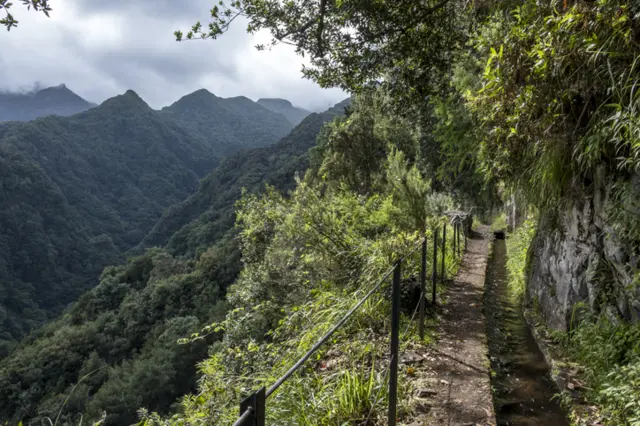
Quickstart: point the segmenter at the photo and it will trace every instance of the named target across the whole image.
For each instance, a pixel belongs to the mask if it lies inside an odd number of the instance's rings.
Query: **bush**
[[[526,271],[528,254],[528,250],[536,230],[535,222],[532,218],[526,221],[509,236],[507,240],[507,251],[508,255],[507,264],[507,268],[509,275],[509,287],[515,297],[522,297],[526,289]]]
[[[590,392],[587,398],[599,404],[608,425],[625,426],[640,426],[640,325],[635,325],[624,322],[614,322],[604,316],[597,317],[590,315],[582,321],[578,327],[571,332],[571,338],[565,337],[565,344],[570,358],[584,367]]]

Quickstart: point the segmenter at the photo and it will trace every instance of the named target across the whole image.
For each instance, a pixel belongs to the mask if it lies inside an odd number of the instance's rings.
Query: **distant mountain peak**
[[[253,101],[245,96],[239,95],[241,96],[237,96],[228,98],[228,100],[233,100],[248,101],[253,103]]]
[[[113,107],[121,109],[140,108],[146,109],[150,109],[149,105],[133,90],[129,89],[124,94],[115,96],[104,101],[99,107]]]
[[[285,99],[279,98],[261,98],[256,102],[260,105],[274,112],[284,115],[294,126],[300,123],[304,118],[310,114],[310,112],[304,109],[293,106],[291,102]]]
[[[185,110],[202,109],[208,109],[216,107],[218,104],[219,98],[206,89],[203,88],[182,97],[168,107],[163,108],[163,110],[169,110],[175,112],[184,112]]]
[[[197,96],[204,96],[217,98],[217,96],[208,90],[204,88],[202,88],[200,89],[195,91],[190,94],[184,96],[184,97]]]
[[[257,102],[261,104],[275,104],[285,106],[283,107],[288,107],[293,108],[293,104],[289,101],[285,99],[279,98],[259,98]]]
[[[30,93],[30,96],[33,98],[43,100],[45,99],[50,100],[55,100],[76,101],[80,103],[85,103],[90,104],[88,102],[71,90],[63,83],[62,84],[41,89],[37,91]]]
[[[130,89],[128,89],[124,94],[124,96],[126,96],[134,98],[141,100],[143,99],[134,91]]]
[[[63,83],[58,85],[35,90],[25,93],[0,93],[0,121],[29,121],[37,118],[51,115],[68,116],[87,110],[95,106],[72,91]]]

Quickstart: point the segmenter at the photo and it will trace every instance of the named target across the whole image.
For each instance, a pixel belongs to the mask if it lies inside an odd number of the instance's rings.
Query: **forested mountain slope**
[[[265,146],[273,143],[288,134],[294,125],[287,120],[282,114],[274,112],[245,97],[219,98],[206,90],[202,89],[183,97],[170,106],[163,108],[163,112],[178,119],[203,135],[212,148],[218,153],[225,155],[231,154],[239,149]]]
[[[272,185],[281,190],[291,189],[293,184],[292,176],[295,171],[305,170],[308,163],[307,151],[315,145],[316,137],[324,123],[344,113],[344,108],[351,102],[347,99],[321,114],[313,113],[308,116],[287,136],[273,146],[241,152],[226,159],[211,174],[201,181],[198,191],[182,202],[168,209],[142,242],[143,246],[167,246],[169,250],[182,254],[186,253],[193,254],[201,247],[205,247],[220,238],[234,223],[234,203],[240,197],[243,186],[252,191],[263,187],[265,183]]]
[[[1,127],[0,158],[5,165],[2,182],[2,213],[3,228],[0,262],[4,265],[2,279],[2,308],[8,310],[1,320],[2,340],[18,339],[28,328],[53,315],[91,286],[103,266],[115,260],[114,256],[136,244],[168,205],[182,200],[197,187],[198,179],[217,165],[217,158],[199,135],[178,122],[169,120],[150,108],[133,92],[128,92],[88,111],[68,118],[52,116],[25,123],[8,123]]]
[[[16,124],[10,127],[0,142],[4,146],[11,147],[38,163],[61,189],[71,205],[85,221],[94,235],[108,234],[119,248],[125,249],[136,243],[146,228],[150,227],[165,207],[181,200],[196,188],[198,180],[218,164],[218,158],[207,145],[203,137],[178,121],[172,120],[153,110],[132,90],[108,100],[94,109],[68,118],[56,117],[41,118],[30,123]]]
[[[29,121],[36,118],[50,115],[69,116],[86,110],[96,105],[85,100],[70,90],[63,83],[62,85],[47,88],[28,93],[0,93],[0,121]]]
[[[219,99],[205,91],[210,104],[203,103],[198,97],[203,91],[188,96],[164,111],[153,110],[132,90],[89,110],[70,117],[49,116],[25,123],[9,122],[0,124],[0,160],[4,165],[0,187],[3,234],[0,238],[0,262],[2,273],[0,284],[0,340],[6,344],[24,335],[30,328],[59,313],[61,309],[95,284],[102,268],[139,242],[169,206],[181,202],[197,189],[199,180],[214,168],[222,156],[241,148],[266,145],[277,141],[291,126],[282,115],[276,114],[245,98]]]
[[[179,259],[163,249],[153,248],[124,265],[106,268],[97,287],[86,293],[58,319],[29,336],[0,364],[0,419],[12,422],[56,415],[67,395],[72,394],[64,407],[63,419],[77,425],[81,414],[90,419],[98,419],[103,411],[108,412],[104,425],[120,425],[134,423],[140,406],[166,413],[179,396],[194,390],[196,385],[196,362],[206,358],[211,343],[221,337],[217,332],[195,345],[176,345],[176,340],[200,330],[202,326],[223,319],[227,309],[225,299],[226,289],[235,279],[241,267],[240,255],[233,231],[233,206],[245,185],[250,191],[260,190],[266,181],[283,189],[294,187],[293,174],[307,168],[307,152],[315,143],[316,137],[325,122],[343,113],[345,102],[322,114],[312,114],[276,145],[236,154],[205,178],[191,203],[180,204],[170,211],[187,213],[175,227],[190,238],[168,236],[164,240],[172,241],[171,252],[200,252],[199,256]],[[219,209],[222,219],[211,223],[204,221],[213,208]],[[202,229],[203,238],[195,238]]]
[[[90,284],[88,277],[97,277],[105,263],[115,262],[118,252],[108,236],[93,237],[83,218],[70,206],[64,194],[40,166],[8,146],[0,145],[0,276],[0,358],[8,352],[10,343],[59,312],[60,308],[71,302]]]
[[[290,101],[284,99],[274,98],[262,98],[258,99],[257,103],[272,111],[282,114],[294,125],[299,124],[310,112],[302,108],[293,106]]]

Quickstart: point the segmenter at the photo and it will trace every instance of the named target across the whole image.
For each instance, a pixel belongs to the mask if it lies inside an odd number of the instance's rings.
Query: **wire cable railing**
[[[426,304],[426,286],[427,254],[428,242],[426,236],[417,243],[415,247],[394,264],[359,301],[294,364],[274,383],[267,390],[264,386],[241,401],[239,417],[232,426],[265,426],[266,412],[266,400],[284,383],[299,370],[308,359],[334,335],[371,296],[378,292],[384,283],[392,276],[391,301],[392,306],[391,319],[390,350],[389,367],[385,375],[389,376],[389,387],[388,426],[396,426],[397,416],[398,369],[400,330],[400,297],[402,270],[403,265],[417,250],[421,249],[420,282],[420,298],[409,324],[414,320],[417,311],[419,311],[419,337],[424,340],[424,327]],[[433,255],[431,272],[432,290],[432,304],[436,304],[436,292],[438,257],[439,248],[442,262],[440,278],[444,281],[445,275],[446,233],[447,224],[443,224],[442,243],[438,243],[439,228],[432,229],[433,241],[432,247]],[[450,221],[453,228],[452,253],[455,257],[461,257],[461,234],[464,234],[464,245],[466,250],[467,233],[462,231],[462,221],[455,217]]]

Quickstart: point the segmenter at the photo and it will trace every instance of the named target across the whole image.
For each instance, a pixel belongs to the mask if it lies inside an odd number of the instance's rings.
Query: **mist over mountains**
[[[97,105],[85,100],[70,90],[63,84],[57,86],[34,90],[29,92],[16,93],[6,92],[0,92],[0,121],[29,121],[36,118],[50,115],[69,116],[86,110]]]

